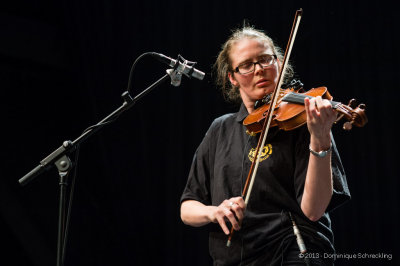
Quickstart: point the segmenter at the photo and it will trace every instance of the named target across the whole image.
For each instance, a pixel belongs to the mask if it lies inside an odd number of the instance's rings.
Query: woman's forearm
[[[213,221],[212,215],[214,211],[217,207],[213,206],[207,206],[198,201],[192,200],[186,200],[188,201],[184,201],[181,205],[181,218],[182,220],[185,224],[197,227],[205,225]]]
[[[312,221],[317,221],[325,212],[328,206],[332,196],[333,190],[331,163],[331,151],[325,157],[321,158],[311,154],[310,155],[306,178],[301,205],[302,212]],[[330,145],[330,137],[328,141],[324,141],[324,144],[316,144],[311,139],[311,148],[319,151],[328,149]]]

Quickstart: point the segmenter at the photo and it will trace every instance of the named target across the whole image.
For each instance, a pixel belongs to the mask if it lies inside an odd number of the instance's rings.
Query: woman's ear
[[[228,77],[232,85],[238,87],[239,83],[237,81],[234,77],[232,72],[228,72]]]

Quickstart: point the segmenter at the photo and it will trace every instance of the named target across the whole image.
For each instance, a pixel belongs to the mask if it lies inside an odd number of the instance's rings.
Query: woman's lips
[[[256,84],[257,87],[264,87],[270,85],[270,81],[266,80],[267,79],[263,79],[256,82]]]

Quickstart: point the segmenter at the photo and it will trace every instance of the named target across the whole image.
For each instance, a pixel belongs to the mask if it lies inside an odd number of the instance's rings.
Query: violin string
[[[285,95],[285,101],[297,103],[302,103],[304,102],[304,98],[314,98],[313,96],[305,95],[297,93],[292,92],[290,93]],[[333,108],[342,113],[346,116],[348,117],[352,117],[352,113],[351,110],[348,109],[351,108],[339,102],[330,101],[332,105]]]
[[[314,98],[313,96],[305,95],[300,94],[291,92],[291,93],[286,95],[285,101],[293,101],[297,103],[302,103],[304,100],[304,98]],[[344,112],[349,115],[351,114],[345,109],[341,103],[333,101],[330,101],[333,107],[334,108]]]
[[[341,105],[339,105],[335,108],[339,111],[340,111],[346,115],[351,116],[351,112],[350,112],[345,108],[344,107],[344,106],[340,104]]]

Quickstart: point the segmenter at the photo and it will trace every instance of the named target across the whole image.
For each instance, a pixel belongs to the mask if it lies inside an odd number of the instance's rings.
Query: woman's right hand
[[[246,205],[242,197],[234,197],[223,201],[220,205],[213,209],[210,219],[213,223],[218,223],[226,235],[229,235],[230,232],[226,223],[227,221],[231,223],[234,229],[234,230],[238,231],[240,229],[241,223],[243,219]]]

